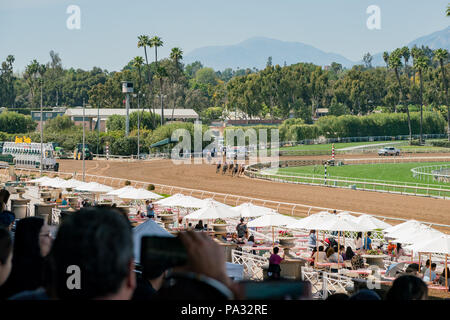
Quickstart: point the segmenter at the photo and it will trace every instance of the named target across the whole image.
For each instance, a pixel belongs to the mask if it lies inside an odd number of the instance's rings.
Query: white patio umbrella
[[[392,225],[389,224],[373,216],[364,214],[358,217],[354,220],[357,223],[368,227],[372,230],[381,229],[386,229],[391,227]]]
[[[318,229],[315,227],[322,225],[326,222],[337,218],[337,216],[329,213],[325,211],[323,211],[298,220],[292,223],[287,225],[286,228],[291,229],[299,229],[314,230]]]
[[[132,190],[130,189],[119,194],[118,197],[124,199],[138,200],[151,199],[159,199],[163,198],[163,197],[157,194],[147,190],[143,189],[138,189]]]
[[[400,238],[407,236],[409,236],[412,234],[416,234],[433,230],[436,230],[434,229],[422,224],[413,224],[409,226],[401,229],[397,231],[392,232],[384,236],[395,239]]]
[[[47,180],[40,183],[41,186],[51,187],[55,188],[59,188],[61,184],[65,182],[65,180],[58,177],[54,177],[56,178],[51,178]]]
[[[202,200],[206,202],[205,205],[205,206],[209,204],[207,203],[211,203],[210,202],[222,207],[230,209],[234,208],[233,207],[228,205],[215,200],[212,198],[207,198]]]
[[[415,247],[417,251],[425,253],[429,253],[430,266],[431,264],[431,253],[445,254],[445,287],[448,288],[448,277],[447,270],[448,260],[448,256],[450,253],[450,235],[444,234],[442,235]],[[420,253],[419,255],[419,262],[420,260]],[[431,274],[431,267],[430,269],[430,276]]]
[[[126,186],[119,189],[113,190],[107,193],[106,195],[116,196],[124,192],[131,190],[136,191],[134,190],[138,190],[137,189],[131,186]]]
[[[69,179],[59,185],[60,188],[66,189],[71,188],[75,188],[83,184],[84,184],[84,182],[74,179]]]
[[[240,216],[246,218],[255,217],[259,217],[264,215],[273,214],[278,214],[275,210],[265,207],[255,205],[251,203],[244,203],[240,205],[231,209],[235,211],[239,212]]]
[[[204,207],[207,203],[206,201],[190,196],[187,196],[182,194],[176,194],[172,196],[158,201],[157,204],[162,206],[171,207],[196,208],[200,208]]]
[[[210,201],[206,206],[190,214],[185,216],[185,219],[204,220],[224,219],[229,218],[239,217],[239,213],[230,209],[216,204]]]
[[[395,239],[394,242],[402,243],[416,245],[414,244],[420,245],[426,242],[434,239],[439,236],[443,235],[443,233],[434,229],[430,228],[428,229],[430,230],[423,229],[425,230],[414,233]]]
[[[269,214],[261,216],[260,217],[253,220],[248,223],[248,227],[271,227],[272,231],[273,246],[274,244],[274,227],[280,227],[295,223],[297,219],[291,217],[276,213],[277,214]]]
[[[84,191],[98,193],[105,193],[109,192],[113,190],[113,188],[105,185],[94,182],[90,182],[81,185],[75,188],[75,190],[80,191]]]
[[[348,212],[347,211],[343,211],[336,215],[338,217],[342,217],[348,220],[354,221],[358,218],[352,215]]]
[[[407,221],[402,223],[383,230],[384,233],[388,234],[392,233],[409,228],[414,225],[417,225],[421,223],[415,220],[409,220]]]

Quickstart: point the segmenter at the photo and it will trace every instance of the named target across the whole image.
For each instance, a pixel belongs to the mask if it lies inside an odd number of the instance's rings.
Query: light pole
[[[40,79],[41,88],[40,109],[40,126],[41,124],[40,133],[40,176],[42,176],[43,172],[43,87],[43,79]]]
[[[168,97],[165,95],[159,94],[161,107],[161,127],[164,123],[164,113],[163,102],[163,98],[164,98]]]
[[[84,183],[85,181],[85,100],[83,97],[83,135],[82,152],[82,179]]]
[[[122,81],[122,93],[125,93],[126,95],[126,117],[125,132],[125,136],[128,137],[129,133],[129,119],[130,99],[130,93],[133,93],[133,83],[131,82],[126,81]]]
[[[138,91],[137,97],[138,103],[138,125],[137,142],[137,160],[141,159],[140,158],[140,93],[142,92]]]

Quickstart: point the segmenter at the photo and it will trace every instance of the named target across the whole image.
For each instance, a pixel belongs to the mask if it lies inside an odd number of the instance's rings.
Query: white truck
[[[388,155],[395,156],[399,156],[400,154],[400,150],[394,147],[385,147],[383,148],[378,150],[378,155],[381,156],[390,156]]]
[[[2,149],[2,154],[6,155],[8,154],[14,156],[14,163],[16,167],[33,168],[40,168],[41,156],[41,143],[26,143],[4,142]],[[48,170],[59,171],[59,163],[57,163],[54,157],[54,149],[52,143],[43,143],[43,169]]]

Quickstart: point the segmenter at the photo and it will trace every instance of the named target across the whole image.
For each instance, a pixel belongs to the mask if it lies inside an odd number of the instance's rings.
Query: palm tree
[[[394,70],[398,83],[400,90],[400,103],[402,102],[405,97],[399,74],[399,69],[402,65],[401,59],[402,55],[400,49],[395,49],[391,54],[389,58],[389,67]],[[404,104],[406,105],[406,109],[408,121],[409,133],[409,138],[411,144],[412,138],[412,133],[410,116],[409,109],[408,105]],[[406,98],[405,101],[406,103]]]
[[[450,16],[450,5],[448,5],[446,11],[446,16]]]
[[[384,60],[386,64],[386,68],[390,67],[389,66],[389,54],[386,50],[383,54],[383,60]]]
[[[449,55],[448,50],[444,49],[438,49],[434,51],[434,58],[439,61],[442,76],[442,80],[444,85],[445,95],[445,103],[447,106],[447,115],[448,125],[447,129],[448,135],[448,141],[450,141],[450,108],[448,96],[448,85],[445,71],[444,62],[448,59]],[[449,12],[450,5],[447,10],[447,15]]]
[[[422,131],[423,125],[423,73],[428,67],[428,58],[424,55],[420,55],[414,59],[414,68],[419,71],[420,89],[420,141],[422,144],[423,140],[423,129]]]
[[[174,62],[177,73],[175,81],[176,80],[178,79],[178,73],[179,75],[182,71],[182,69],[179,61],[182,60],[183,51],[180,48],[176,47],[171,49],[170,57],[172,60]],[[175,98],[174,100],[174,104],[172,109],[172,113],[171,118],[173,122],[174,115],[175,103]]]
[[[138,88],[138,94],[137,92],[138,98],[138,138],[138,149],[137,153],[138,159],[139,161],[140,149],[140,116],[141,110],[140,112],[139,102],[141,91],[142,78],[141,77],[141,70],[143,63],[143,58],[140,56],[136,56],[133,60],[133,66],[137,68],[138,70],[139,83]]]
[[[408,47],[406,46],[404,46],[401,50],[402,56],[404,59],[404,71],[408,78],[409,81],[408,65],[407,64],[409,60],[411,55],[410,56],[410,51]]]
[[[161,127],[164,123],[164,116],[163,97],[163,79],[168,76],[167,70],[163,67],[162,66],[158,66],[156,72],[156,78],[159,79],[160,85],[160,89],[159,94],[160,98],[161,110]]]
[[[152,76],[151,75],[151,71],[149,66],[147,53],[146,46],[151,47],[151,41],[148,35],[141,35],[139,36],[138,37],[138,42],[137,44],[138,48],[143,47],[144,49],[146,63],[147,71],[147,77],[149,88],[149,99],[152,95],[151,86],[151,80]],[[155,115],[155,108],[153,104],[153,117],[152,115],[153,121],[153,127],[156,128],[156,119],[154,115]],[[149,104],[149,111],[151,114],[150,106]]]
[[[24,74],[24,78],[29,86],[31,99],[31,103],[33,102],[35,95],[36,86],[36,82],[37,76],[39,72],[40,66],[39,62],[37,60],[33,60],[28,66],[27,64]]]
[[[163,42],[161,38],[157,36],[154,36],[154,37],[150,39],[150,47],[154,47],[155,49],[155,61],[156,65],[158,65],[157,52],[158,47],[162,47],[163,46]]]
[[[411,55],[414,61],[417,57],[421,55],[421,51],[417,46],[413,46],[415,47],[411,48]],[[414,67],[413,68],[413,82],[415,86],[416,80],[416,71]],[[414,63],[413,64],[414,66]]]

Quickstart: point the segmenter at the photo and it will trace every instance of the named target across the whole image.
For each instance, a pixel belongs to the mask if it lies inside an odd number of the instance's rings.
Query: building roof
[[[329,111],[329,109],[327,108],[318,108],[317,111],[317,113],[328,113]]]
[[[172,118],[172,110],[173,112],[173,117],[177,119],[196,119],[200,116],[192,109],[164,109],[164,114],[165,118]],[[112,109],[100,108],[99,111],[101,120],[107,118],[113,115],[126,115],[126,108],[118,108]],[[83,108],[67,108],[65,115],[73,117],[83,117]],[[93,118],[97,118],[98,113],[98,109],[94,108],[85,108],[85,117]],[[161,109],[155,109],[155,114],[161,115]],[[138,111],[138,109],[129,109],[130,113]],[[146,108],[145,111],[149,111]]]

